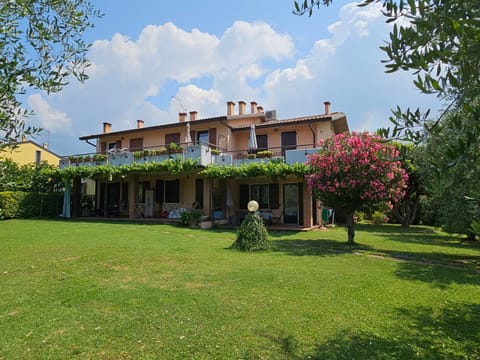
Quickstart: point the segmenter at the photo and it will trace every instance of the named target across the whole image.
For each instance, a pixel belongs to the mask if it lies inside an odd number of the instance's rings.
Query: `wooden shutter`
[[[105,154],[107,149],[107,143],[105,142],[101,142],[101,153]]]
[[[209,131],[209,144],[214,148],[216,148],[217,142],[217,129],[215,128],[210,128]]]
[[[116,147],[117,150],[120,150],[122,148],[122,144],[121,140],[117,140],[116,143],[115,147]]]
[[[190,133],[190,137],[194,145],[195,144],[197,143],[196,138],[196,132],[195,130],[191,130]]]
[[[165,137],[165,146],[168,147],[171,143],[180,144],[180,133],[173,133],[169,134],[166,134]]]
[[[130,147],[129,145],[130,151],[134,151],[143,150],[143,138],[133,138],[135,139],[130,139]]]

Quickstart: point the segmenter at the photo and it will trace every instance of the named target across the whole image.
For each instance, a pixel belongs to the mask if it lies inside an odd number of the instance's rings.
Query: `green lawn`
[[[236,236],[235,230],[201,230],[162,225],[125,223],[77,222],[38,220],[12,220],[0,222],[0,359],[390,359],[480,359],[480,246],[424,227],[404,230],[396,226],[358,225],[356,237],[359,246],[346,246],[346,234],[343,228],[309,232],[270,232],[273,249],[267,252],[243,253],[229,249]]]

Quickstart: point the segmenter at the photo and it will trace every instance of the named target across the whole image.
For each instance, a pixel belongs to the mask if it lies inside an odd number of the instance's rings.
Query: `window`
[[[168,203],[176,203],[180,201],[180,187],[179,180],[169,180],[165,181],[165,202]]]
[[[286,155],[285,154],[285,151],[290,150],[296,149],[296,133],[295,131],[292,131],[288,132],[282,132],[281,135],[281,142],[282,150],[281,148],[282,156]]]
[[[180,133],[172,133],[170,134],[166,134],[165,137],[165,146],[167,146],[167,147],[172,143],[179,145],[181,141],[180,140]]]
[[[261,135],[256,135],[257,143],[257,149],[261,151],[262,150],[268,150],[268,138],[267,134],[263,134]]]
[[[41,151],[37,150],[35,153],[35,162],[38,166],[41,162]]]
[[[264,209],[279,209],[279,184],[254,184],[250,185],[246,184],[241,184],[239,193],[240,193],[240,209],[246,209],[248,201],[252,200],[256,200],[259,204],[259,208]]]
[[[268,203],[269,205],[269,198],[268,185],[264,184],[257,184],[255,185],[251,185],[250,187],[250,191],[251,199],[257,201],[259,205],[259,208],[264,209],[269,208]]]
[[[116,142],[109,142],[107,148],[108,151],[113,150],[117,150],[116,146]]]
[[[209,134],[208,130],[204,130],[206,131],[198,131],[197,134],[197,142],[199,143],[208,145],[209,141]]]
[[[180,183],[178,179],[174,180],[156,180],[156,201],[160,203],[178,203],[180,200]]]

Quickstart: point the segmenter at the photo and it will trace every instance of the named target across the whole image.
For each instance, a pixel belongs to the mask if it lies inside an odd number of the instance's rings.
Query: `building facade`
[[[180,212],[194,207],[202,210],[204,218],[213,217],[219,222],[239,224],[247,212],[247,204],[250,199],[259,202],[260,212],[267,222],[304,228],[310,228],[321,224],[320,210],[317,202],[312,197],[304,179],[293,176],[275,179],[259,173],[254,176],[223,179],[206,177],[201,174],[201,169],[210,166],[238,167],[248,163],[276,161],[290,164],[307,161],[307,154],[316,153],[318,141],[349,130],[346,115],[340,112],[330,112],[330,102],[325,103],[324,114],[279,120],[275,111],[265,111],[253,101],[248,110],[245,101],[240,101],[237,106],[232,102],[227,103],[226,115],[212,118],[199,119],[197,112],[180,113],[177,123],[147,127],[138,119],[136,129],[113,131],[110,123],[104,123],[102,133],[85,136],[79,138],[95,146],[95,153],[63,158],[60,163],[61,168],[76,166],[93,166],[98,163],[120,166],[127,164],[158,162],[173,158],[180,161],[195,160],[198,164],[198,170],[175,173],[162,172],[130,173],[123,177],[96,177],[96,192],[93,208],[88,211],[90,215],[136,219],[178,219]]]
[[[8,148],[1,152],[0,153],[0,157],[7,158],[20,165],[38,165],[42,163],[42,162],[46,162],[51,165],[58,166],[61,157],[48,149],[48,145],[46,144],[40,145],[30,140],[28,140],[24,137],[21,142],[17,144],[15,148]]]

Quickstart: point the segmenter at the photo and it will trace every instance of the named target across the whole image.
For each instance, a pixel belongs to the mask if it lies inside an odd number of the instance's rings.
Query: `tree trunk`
[[[348,210],[346,211],[345,212],[345,222],[347,227],[348,235],[348,244],[354,244],[355,231],[354,228],[354,212],[349,210]]]

